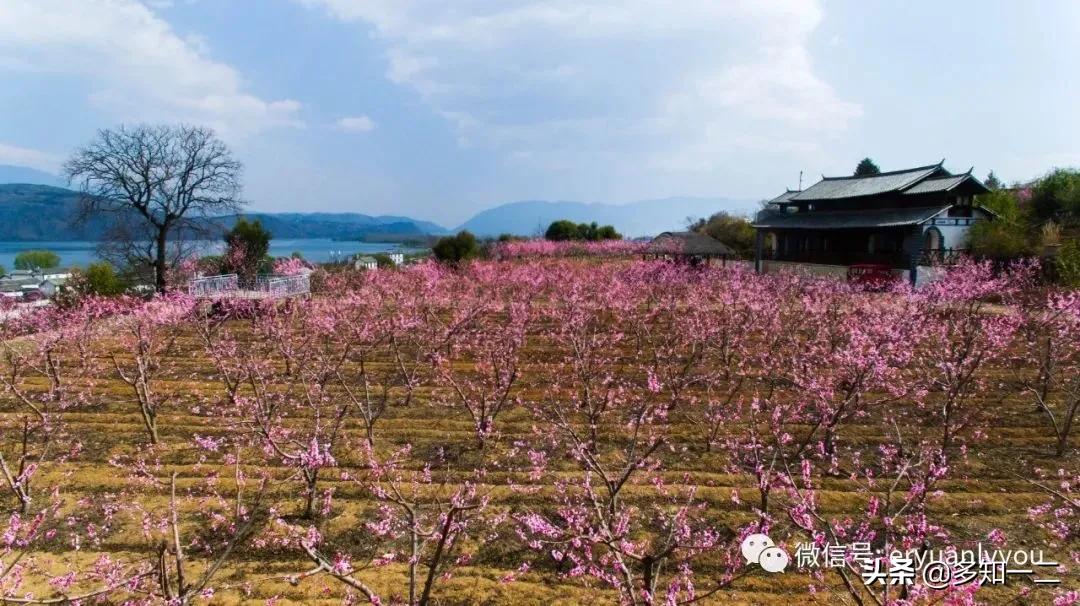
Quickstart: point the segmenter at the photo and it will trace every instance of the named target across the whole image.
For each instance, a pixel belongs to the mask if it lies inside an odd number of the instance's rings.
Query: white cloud
[[[341,20],[365,24],[385,47],[388,79],[414,89],[452,124],[464,142],[503,150],[514,163],[534,162],[538,166],[580,166],[578,159],[592,156],[638,166],[641,162],[670,171],[708,171],[742,148],[803,153],[847,128],[862,112],[858,105],[842,98],[814,72],[808,41],[823,17],[819,5],[811,0],[732,1],[698,0],[482,0],[450,3],[427,0],[298,0]]]
[[[301,104],[293,100],[265,100],[245,90],[241,77],[232,67],[207,57],[205,44],[197,38],[181,38],[146,5],[135,0],[4,0],[0,5],[0,70],[19,70],[82,77],[91,89],[90,104],[124,121],[180,120],[209,124],[224,134],[242,136],[273,127],[301,125],[298,115]]]
[[[376,125],[371,118],[365,115],[351,117],[345,117],[338,120],[336,124],[339,130],[347,132],[354,132],[359,133],[368,132],[374,129]]]
[[[63,159],[58,155],[38,150],[0,143],[0,164],[8,164],[33,168],[48,172],[57,172]]]

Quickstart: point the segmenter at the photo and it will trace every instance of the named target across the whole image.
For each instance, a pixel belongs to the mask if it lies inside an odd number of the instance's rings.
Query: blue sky
[[[615,202],[683,195],[758,199],[797,185],[800,169],[807,184],[823,174],[845,174],[866,154],[886,170],[948,159],[946,167],[1024,181],[1054,166],[1079,165],[1080,2],[953,2],[642,0],[453,0],[0,0],[0,162],[54,171],[74,147],[91,139],[96,129],[126,122],[184,121],[212,125],[246,165],[245,194],[253,209],[405,214],[454,226],[481,209],[514,199],[554,199]]]

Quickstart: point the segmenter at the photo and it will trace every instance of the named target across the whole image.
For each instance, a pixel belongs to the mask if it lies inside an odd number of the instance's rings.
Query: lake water
[[[338,241],[327,239],[272,239],[270,245],[269,255],[273,257],[289,256],[295,251],[299,251],[306,260],[320,263],[347,257],[357,253],[371,254],[382,252],[408,252],[417,250],[391,243],[370,243],[351,241]],[[97,242],[89,241],[62,241],[20,242],[0,241],[0,265],[10,271],[14,270],[14,261],[17,254],[25,250],[42,249],[51,250],[61,257],[61,267],[84,266],[99,259],[96,254]],[[207,242],[202,254],[216,254],[222,252],[223,244],[219,241]]]

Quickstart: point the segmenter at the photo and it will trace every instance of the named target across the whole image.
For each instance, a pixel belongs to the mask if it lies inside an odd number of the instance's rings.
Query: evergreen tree
[[[264,228],[258,219],[250,221],[240,218],[225,236],[225,241],[227,248],[224,259],[226,270],[237,273],[242,280],[253,282],[261,264],[267,256],[272,234]]]
[[[997,177],[992,169],[987,176],[985,180],[985,184],[988,189],[992,190],[996,190],[1001,188],[1002,184],[998,177]]]
[[[445,263],[455,264],[472,259],[478,256],[480,251],[476,237],[468,231],[463,231],[454,236],[440,238],[432,248],[432,252],[436,259]]]
[[[867,176],[880,174],[881,171],[871,158],[866,157],[859,162],[854,172],[854,176]]]

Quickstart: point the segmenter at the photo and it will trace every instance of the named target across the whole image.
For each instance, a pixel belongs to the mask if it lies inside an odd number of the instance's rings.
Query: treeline
[[[731,214],[725,211],[721,211],[711,215],[708,219],[703,218],[689,223],[688,227],[691,231],[703,233],[725,244],[734,250],[741,259],[753,259],[755,250],[755,231],[749,219]]]
[[[438,261],[456,263],[484,256],[487,249],[495,242],[505,243],[525,239],[511,234],[502,234],[495,240],[482,241],[469,231],[463,230],[457,234],[439,239],[432,247],[432,254]],[[543,239],[553,242],[569,242],[573,241],[594,242],[622,240],[623,236],[611,225],[600,225],[596,222],[586,223],[578,223],[568,220],[555,220],[546,228]]]
[[[552,241],[587,241],[618,240],[624,237],[611,225],[600,226],[597,222],[587,223],[577,223],[567,220],[558,220],[551,223],[545,232],[545,239]]]
[[[1080,169],[1056,169],[1035,182],[1007,187],[997,187],[989,193],[979,197],[978,203],[997,214],[996,220],[976,223],[970,231],[970,248],[976,256],[1000,261],[1028,257],[1042,257],[1050,274],[1063,284],[1080,287]],[[1000,185],[992,174],[986,183],[992,187]]]

